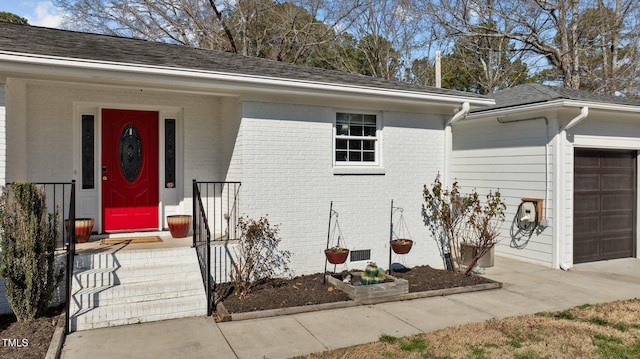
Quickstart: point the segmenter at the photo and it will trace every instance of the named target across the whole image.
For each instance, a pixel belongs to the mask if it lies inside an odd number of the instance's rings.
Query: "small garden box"
[[[330,275],[326,275],[327,281],[338,289],[346,293],[353,300],[358,303],[366,304],[378,302],[390,297],[395,297],[409,293],[409,283],[407,280],[394,277],[389,275],[385,275],[386,282],[378,284],[364,285],[355,286],[349,283],[346,283]],[[352,275],[357,276],[361,276],[363,272],[352,272]]]

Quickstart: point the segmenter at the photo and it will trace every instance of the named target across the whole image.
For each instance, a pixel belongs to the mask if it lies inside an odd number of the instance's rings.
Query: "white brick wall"
[[[382,151],[385,175],[333,175],[332,153],[334,110],[330,107],[244,102],[241,130],[242,208],[248,215],[257,217],[268,213],[272,224],[281,224],[282,248],[292,252],[292,266],[298,274],[322,272],[324,268],[323,250],[326,246],[330,201],[334,202],[346,243],[350,249],[371,249],[371,259],[385,268],[388,264],[388,250],[390,211],[390,201],[394,198],[396,206],[404,207],[404,214],[412,237],[417,244],[409,255],[396,258],[408,265],[427,264],[437,267],[443,267],[438,251],[421,219],[422,190],[423,184],[430,182],[443,167],[443,142],[442,119],[423,114],[383,112],[383,136]],[[363,266],[367,262],[354,264],[348,262],[350,267]]]
[[[0,184],[6,183],[6,153],[7,155],[6,146],[6,99],[5,84],[0,82]]]
[[[178,121],[177,125],[187,140],[178,139],[178,154],[185,157],[178,159],[178,166],[184,166],[184,181],[177,184],[180,197],[176,203],[176,196],[168,196],[162,200],[173,213],[189,213],[191,209],[191,193],[192,179],[209,180],[224,180],[225,172],[233,144],[223,142],[226,134],[221,131],[223,107],[221,98],[213,96],[174,94],[135,90],[64,87],[37,84],[26,86],[27,114],[26,135],[15,131],[12,136],[16,147],[25,146],[27,155],[23,163],[8,168],[7,179],[26,179],[34,181],[68,181],[73,178],[80,179],[73,171],[79,167],[79,157],[73,153],[79,139],[74,137],[74,110],[78,104],[83,107],[126,108],[160,111],[161,116],[168,111],[172,113],[177,112]],[[20,128],[20,117],[7,119],[9,126]],[[22,175],[20,169],[22,165],[27,167],[27,175]],[[160,141],[162,150],[164,141]],[[96,207],[95,213],[100,213]]]

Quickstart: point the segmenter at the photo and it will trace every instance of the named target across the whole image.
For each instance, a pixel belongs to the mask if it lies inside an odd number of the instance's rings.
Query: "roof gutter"
[[[257,86],[276,86],[315,91],[327,91],[347,93],[351,93],[426,101],[434,101],[452,104],[459,104],[461,100],[480,106],[489,106],[495,104],[494,100],[487,98],[480,98],[393,89],[324,82],[291,79],[254,75],[167,67],[159,66],[109,62],[79,59],[43,56],[30,54],[17,54],[0,51],[0,62],[14,63],[14,71],[27,71],[34,74],[35,67],[56,67],[67,68],[76,75],[96,76],[96,74],[84,74],[80,71],[99,71],[108,74],[100,74],[104,76],[114,76],[113,71],[126,75],[128,81],[135,74],[148,79],[152,77],[157,78],[162,76],[187,79],[191,81],[195,79],[207,81],[215,81],[226,82],[248,87]],[[5,70],[9,70],[9,66],[3,66]]]
[[[482,110],[469,114],[466,118],[470,120],[478,118],[495,117],[505,117],[511,115],[517,115],[523,112],[551,110],[566,107],[578,107],[582,108],[586,107],[593,110],[600,110],[624,112],[636,113],[640,113],[640,106],[606,103],[598,103],[570,100],[557,100],[553,101],[519,106],[515,107],[501,108],[484,111]]]

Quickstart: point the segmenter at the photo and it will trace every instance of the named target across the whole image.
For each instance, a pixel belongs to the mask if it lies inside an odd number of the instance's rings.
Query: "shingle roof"
[[[624,97],[610,96],[584,91],[575,90],[566,88],[548,86],[540,84],[526,84],[499,91],[489,96],[496,100],[496,105],[489,107],[473,111],[475,113],[503,108],[528,105],[561,100],[571,100],[594,103],[615,104],[623,105],[640,106],[640,100],[629,99]]]
[[[325,83],[399,90],[440,95],[462,96],[469,98],[485,99],[486,97],[470,93],[417,85],[371,77],[290,64],[218,51],[205,50],[170,44],[128,38],[14,24],[0,22],[0,51],[18,53],[132,64],[156,66],[192,70],[198,70],[276,78],[288,80],[298,80]]]

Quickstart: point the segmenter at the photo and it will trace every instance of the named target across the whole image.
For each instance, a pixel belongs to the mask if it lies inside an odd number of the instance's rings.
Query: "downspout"
[[[578,124],[586,118],[588,117],[589,111],[589,106],[585,106],[581,108],[581,111],[579,115],[574,118],[564,127],[563,132],[573,127]]]
[[[567,125],[560,129],[556,143],[556,161],[554,168],[556,174],[557,182],[555,187],[556,193],[554,197],[557,199],[557,204],[558,213],[554,213],[554,218],[556,218],[554,225],[554,247],[556,251],[553,259],[554,263],[554,267],[564,270],[569,270],[573,265],[572,255],[567,255],[573,253],[573,245],[571,247],[571,253],[566,253],[564,244],[566,239],[565,236],[564,224],[559,223],[561,219],[573,218],[573,213],[567,213],[566,199],[563,191],[567,189],[566,178],[561,164],[564,160],[566,143],[566,131],[575,126],[588,117],[589,113],[589,106],[584,106],[578,115],[571,120]],[[573,178],[571,178],[571,188],[573,192]],[[573,234],[573,223],[571,223],[571,230]],[[573,244],[573,237],[571,238],[571,244]]]
[[[454,114],[450,119],[445,122],[444,131],[444,167],[443,169],[444,173],[442,177],[442,183],[445,188],[449,188],[449,185],[453,182],[451,181],[452,173],[451,167],[452,151],[452,132],[451,125],[465,117],[469,113],[470,106],[469,102],[464,102],[461,109]],[[445,245],[441,243],[441,247],[440,249],[443,256],[444,263],[446,268],[453,268],[451,256],[451,252],[447,249]]]
[[[454,123],[458,121],[468,114],[470,107],[470,106],[469,102],[463,102],[461,110],[454,114],[452,118],[447,121],[446,126],[449,126]]]
[[[445,151],[444,156],[444,169],[443,184],[447,189],[451,182],[452,178],[451,179],[452,173],[451,167],[452,153],[452,132],[451,125],[456,122],[462,119],[469,113],[470,107],[469,102],[464,102],[461,109],[457,112],[445,123],[444,134],[444,147]]]

